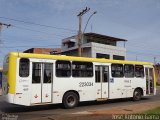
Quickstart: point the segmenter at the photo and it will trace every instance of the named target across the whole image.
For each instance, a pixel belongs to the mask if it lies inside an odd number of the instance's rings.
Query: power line
[[[138,53],[146,54],[157,55],[155,56],[160,56],[160,55],[157,54],[156,51],[159,52],[156,50],[152,51],[151,49],[145,49],[135,48],[134,51]],[[133,52],[133,49],[128,49],[127,52],[129,51]],[[139,51],[140,51],[140,52],[139,53]],[[141,53],[141,51],[142,51],[142,52]],[[143,53],[143,51],[144,51],[144,52]],[[147,51],[147,52],[146,53],[146,51]]]
[[[140,51],[145,50],[146,51],[147,49],[147,53],[140,52],[143,54],[148,54],[157,55],[155,54],[151,54],[154,53],[150,50],[159,51],[160,49],[158,48],[153,47],[143,44],[140,45],[140,44],[135,45],[137,44],[133,44],[131,45],[127,45],[129,49],[130,48],[134,48],[139,51],[142,50]],[[126,50],[129,51],[131,50]],[[158,56],[160,56],[159,54]],[[144,50],[144,48],[145,48],[145,49]]]
[[[11,18],[5,17],[0,16],[0,18],[9,20],[23,23],[27,24],[34,25],[38,26],[51,28],[64,30],[73,32],[77,32],[77,30],[76,30],[65,28],[58,27],[47,25],[37,23],[25,21]]]
[[[27,42],[31,43],[32,41],[32,43],[35,42],[37,43],[37,40],[43,42],[44,41],[48,41],[45,43],[52,42],[54,41],[55,43],[54,39],[40,38],[40,35],[39,38],[37,37],[38,38],[34,37],[30,38],[25,38],[25,40],[27,39],[27,41],[25,41],[26,42]],[[14,39],[10,39],[9,37],[9,39],[5,37],[5,39],[3,38],[2,40],[6,42],[1,42],[0,44],[11,44],[9,43],[14,42]],[[23,40],[20,38],[19,38],[15,40],[17,43],[23,42],[24,43],[24,40]]]
[[[135,42],[134,44],[129,45],[128,43],[127,47],[132,47],[133,48],[137,47],[139,49],[143,49],[145,46],[145,48],[149,48],[153,50],[153,49],[156,50],[160,50],[159,48],[152,47],[145,44],[137,44],[137,46]]]
[[[147,53],[141,52],[137,52],[129,50],[126,52],[130,53],[138,55],[137,54],[148,57],[146,55],[150,56],[155,57],[155,56],[160,58],[160,55],[156,54]]]
[[[66,36],[55,34],[51,34],[37,30],[30,29],[28,28],[22,27],[15,25],[17,26],[13,25],[12,26],[16,28],[30,31],[37,32],[45,34],[58,36],[61,37],[68,37]]]
[[[19,47],[20,48],[31,47],[35,47],[35,46],[6,46],[2,48],[15,48]],[[36,46],[37,47],[35,48],[42,47],[46,47],[55,46],[53,47],[58,46],[62,46],[60,45],[47,45],[45,46]]]

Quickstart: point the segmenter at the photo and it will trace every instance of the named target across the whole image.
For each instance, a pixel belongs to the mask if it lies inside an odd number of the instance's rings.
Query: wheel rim
[[[66,101],[69,106],[74,106],[76,102],[75,97],[71,95],[69,96],[68,96]]]
[[[134,95],[136,100],[139,100],[141,97],[141,95],[139,91],[135,91],[135,95]]]

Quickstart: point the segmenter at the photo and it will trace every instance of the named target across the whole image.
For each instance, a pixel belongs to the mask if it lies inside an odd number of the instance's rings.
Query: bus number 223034
[[[82,87],[93,86],[93,82],[80,82],[79,85],[79,87]]]

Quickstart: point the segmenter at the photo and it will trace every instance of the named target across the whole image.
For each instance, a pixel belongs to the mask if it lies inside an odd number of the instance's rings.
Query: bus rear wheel
[[[63,98],[63,104],[65,108],[70,109],[76,107],[78,105],[79,99],[77,94],[73,92],[69,92],[65,93],[65,94]]]
[[[138,89],[136,89],[133,94],[133,100],[136,101],[142,100],[141,99],[141,95],[142,97],[141,91]]]

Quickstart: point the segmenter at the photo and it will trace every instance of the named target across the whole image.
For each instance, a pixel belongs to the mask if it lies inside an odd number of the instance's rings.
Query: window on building
[[[68,44],[68,48],[70,48],[75,46],[75,42],[69,42]]]
[[[106,54],[96,53],[96,58],[101,58],[110,59],[110,55]]]
[[[123,65],[121,64],[113,64],[111,65],[112,77],[123,77],[124,76],[123,73]]]
[[[113,59],[116,60],[125,60],[125,57],[124,56],[114,55],[113,54]]]
[[[33,63],[32,66],[32,83],[40,83],[41,81],[41,63]]]
[[[29,59],[25,58],[21,58],[19,64],[19,76],[22,77],[28,77],[29,75],[29,69],[30,63]]]
[[[125,64],[124,67],[124,76],[128,78],[134,77],[134,65]]]
[[[71,65],[70,61],[63,61],[59,60],[57,61],[56,62],[56,76],[59,77],[70,77],[71,75]]]
[[[93,75],[93,63],[89,62],[78,62],[74,61],[76,62],[72,62],[72,76],[75,77],[92,77]]]
[[[143,65],[135,65],[135,77],[144,77],[144,69]]]

